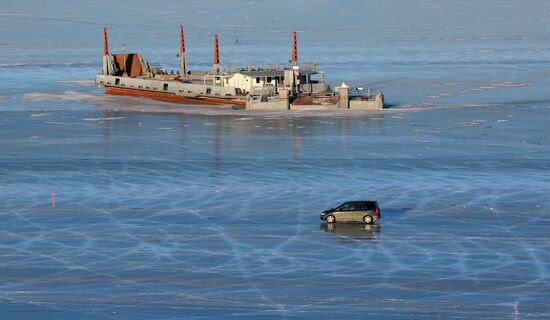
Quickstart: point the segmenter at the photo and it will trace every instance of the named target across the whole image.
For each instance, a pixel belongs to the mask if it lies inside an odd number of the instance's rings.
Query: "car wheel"
[[[373,222],[373,217],[369,215],[365,215],[363,218],[363,221],[367,224],[372,224]]]
[[[332,215],[328,215],[326,218],[326,222],[328,223],[332,223],[336,222],[336,220],[334,216]]]

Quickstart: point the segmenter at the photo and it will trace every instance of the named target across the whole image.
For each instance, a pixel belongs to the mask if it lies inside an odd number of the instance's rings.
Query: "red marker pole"
[[[298,65],[298,48],[297,33],[298,32],[294,31],[293,36],[293,40],[292,55],[291,59],[294,66]]]
[[[219,65],[220,63],[219,45],[219,43],[218,34],[215,34],[214,47],[214,65]]]
[[[55,208],[55,196],[53,190],[51,193],[51,204],[52,208]]]

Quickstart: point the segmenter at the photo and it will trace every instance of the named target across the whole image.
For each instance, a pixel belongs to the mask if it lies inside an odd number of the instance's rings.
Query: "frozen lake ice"
[[[136,319],[193,317],[252,318],[363,318],[366,314],[378,318],[443,318],[449,315],[459,318],[538,318],[548,316],[550,249],[548,196],[550,192],[549,129],[550,108],[503,106],[496,108],[470,108],[367,115],[362,118],[244,118],[122,112],[72,111],[42,113],[8,112],[2,113],[2,206],[0,232],[0,313],[6,318],[129,318]],[[318,213],[347,199],[378,199],[384,217],[376,226],[350,225],[327,226],[319,220]],[[56,194],[56,208],[51,209],[50,191]]]
[[[179,319],[183,318],[264,319],[364,319],[542,319],[550,317],[550,179],[549,20],[550,2],[494,1],[348,1],[298,1],[281,6],[280,1],[190,2],[167,1],[162,8],[150,1],[133,7],[127,3],[77,2],[37,3],[19,1],[0,5],[0,122],[0,319]],[[233,39],[240,36],[240,60],[253,62],[284,61],[290,52],[289,35],[293,27],[299,31],[301,58],[318,60],[333,85],[343,81],[383,90],[393,109],[371,113],[271,113],[256,115],[234,111],[179,112],[165,103],[106,96],[88,82],[101,67],[101,26],[109,26],[112,50],[118,50],[123,43],[155,62],[176,68],[177,26],[184,22],[192,68],[209,68],[212,32],[221,32],[222,62],[233,63]],[[326,225],[319,220],[319,212],[348,199],[376,199],[382,208],[382,220],[375,225]],[[55,192],[55,208],[51,207],[51,192]]]

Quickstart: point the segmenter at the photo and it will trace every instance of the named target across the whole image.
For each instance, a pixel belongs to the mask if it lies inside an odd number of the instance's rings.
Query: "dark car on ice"
[[[350,201],[344,203],[337,207],[325,211],[321,213],[320,218],[328,223],[345,222],[362,222],[367,224],[371,224],[375,221],[380,219],[380,210],[377,201]]]

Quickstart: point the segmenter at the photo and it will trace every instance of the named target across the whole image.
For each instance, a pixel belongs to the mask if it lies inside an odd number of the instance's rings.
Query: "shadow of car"
[[[365,224],[344,224],[322,223],[320,226],[320,230],[324,232],[331,233],[340,236],[361,240],[366,240],[375,241],[380,240],[381,226],[375,224],[371,225]]]

